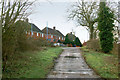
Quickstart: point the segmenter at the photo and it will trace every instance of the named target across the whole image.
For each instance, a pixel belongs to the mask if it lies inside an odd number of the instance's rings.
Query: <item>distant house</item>
[[[40,38],[48,40],[50,42],[52,42],[57,43],[58,41],[58,40],[62,42],[66,39],[65,38],[63,34],[58,30],[55,29],[55,26],[53,29],[45,27],[43,30],[40,30],[35,24],[31,23],[29,23],[30,25],[30,29],[27,31],[26,32],[27,36],[30,37],[34,38],[35,39]],[[47,33],[47,31],[48,31],[48,32]]]
[[[53,29],[45,27],[42,31],[45,35],[46,33],[46,37],[45,37],[48,41],[52,42],[57,43],[59,39],[62,43],[65,39],[65,38],[63,34],[58,30],[54,29],[56,28],[54,26]]]
[[[30,29],[26,32],[28,36],[30,36],[35,39],[40,38],[38,37],[42,37],[42,32],[35,24],[31,23],[29,23],[30,25]]]

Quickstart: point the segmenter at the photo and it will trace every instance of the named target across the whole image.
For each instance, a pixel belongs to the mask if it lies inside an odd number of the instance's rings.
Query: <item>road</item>
[[[90,69],[86,63],[81,55],[80,50],[80,48],[74,47],[65,47],[63,48],[64,50],[60,56],[56,61],[56,63],[53,70],[51,70],[50,75],[49,73],[48,78],[101,78],[91,69]]]

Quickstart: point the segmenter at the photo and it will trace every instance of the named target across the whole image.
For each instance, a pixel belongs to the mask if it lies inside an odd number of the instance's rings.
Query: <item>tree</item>
[[[29,0],[11,0],[13,1],[9,0],[2,0],[1,5],[2,6],[0,12],[1,12],[0,15],[1,19],[0,17],[1,22],[1,26],[0,27],[2,27],[2,50],[3,66],[3,70],[5,70],[6,64],[8,59],[10,59],[14,53],[15,51],[16,43],[17,39],[16,41],[15,27],[14,25],[18,19],[19,20],[26,18],[29,14],[25,11],[28,10],[33,3],[35,1],[31,2],[27,1]]]
[[[82,43],[80,41],[78,37],[76,37],[75,42],[76,45],[82,47]]]
[[[74,20],[76,20],[78,24],[79,25],[84,26],[88,31],[90,35],[90,39],[93,39],[94,33],[94,26],[93,26],[96,21],[97,23],[97,13],[98,7],[96,2],[84,2],[84,0],[81,0],[81,2],[78,0],[78,4],[77,2],[76,4],[72,6],[72,10],[68,10],[70,11],[69,17],[67,18]]]
[[[18,21],[14,24],[15,28],[15,33],[14,31],[16,43],[15,45],[16,47],[14,48],[18,51],[22,51],[22,52],[27,50],[28,45],[29,46],[27,42],[28,42],[27,35],[26,37],[26,32],[28,32],[30,30],[31,26],[28,22],[19,20],[20,21]]]
[[[100,6],[99,4],[100,8],[99,6],[98,20],[98,28],[100,32],[99,33],[100,42],[101,48],[103,52],[108,53],[112,50],[113,46],[113,33],[112,33],[114,25],[113,22],[114,24],[113,16],[114,18],[114,15],[111,11],[107,5],[106,7],[106,2],[100,2]]]
[[[63,43],[67,44],[70,44],[70,41],[68,37],[68,33],[65,38],[65,42]]]
[[[75,46],[75,41],[70,41],[70,44],[72,44],[72,46]]]

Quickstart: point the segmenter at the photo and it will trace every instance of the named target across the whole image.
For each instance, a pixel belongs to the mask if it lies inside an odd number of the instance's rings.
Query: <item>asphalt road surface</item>
[[[54,67],[54,70],[53,68],[48,76],[48,78],[101,78],[97,75],[96,74],[91,68],[88,67],[88,66],[81,55],[80,50],[80,48],[76,47],[65,47],[63,48],[64,50],[60,56],[56,61],[56,63]]]

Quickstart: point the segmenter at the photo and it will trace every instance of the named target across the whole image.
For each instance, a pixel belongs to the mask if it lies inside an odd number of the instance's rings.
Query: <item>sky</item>
[[[49,28],[53,28],[53,26],[55,26],[57,31],[58,29],[64,36],[68,33],[72,32],[73,31],[75,32],[75,36],[79,37],[80,41],[83,43],[85,41],[89,40],[89,35],[87,31],[84,27],[80,26],[76,26],[76,25],[75,21],[68,21],[68,17],[67,19],[68,15],[67,10],[72,7],[70,6],[75,3],[75,2],[79,0],[39,0],[37,1],[36,1],[34,6],[31,9],[33,10],[31,15],[28,18],[30,23],[34,23],[38,28],[42,30],[43,29],[46,27],[48,21],[48,26]]]
[[[58,30],[65,36],[66,34],[71,32],[74,31],[76,36],[79,37],[80,40],[83,44],[84,40],[87,41],[89,36],[88,33],[85,28],[81,26],[77,27],[74,21],[68,21],[68,17],[67,19],[68,16],[67,9],[71,8],[71,4],[72,6],[73,2],[51,2],[45,1],[47,2],[40,2],[36,3],[36,5],[32,7],[33,11],[33,14],[32,14],[28,17],[29,21],[30,22],[35,24],[38,28],[42,30],[43,29],[46,27],[48,21],[48,26],[49,28],[53,28],[54,25],[56,28],[56,30]]]

